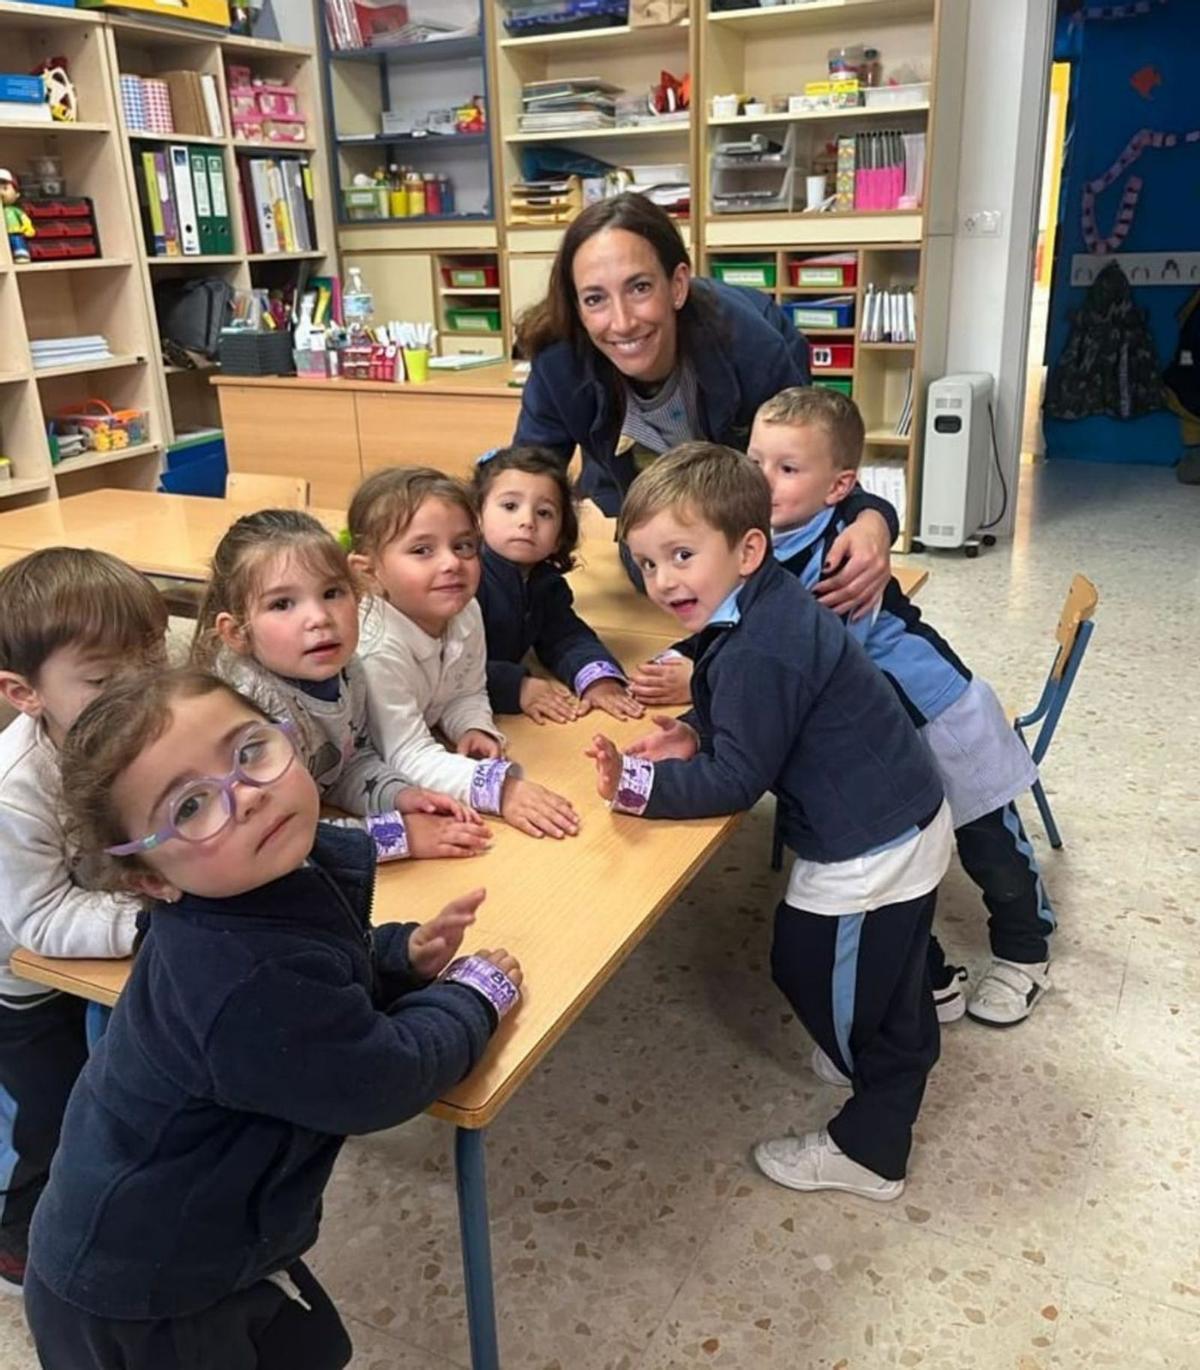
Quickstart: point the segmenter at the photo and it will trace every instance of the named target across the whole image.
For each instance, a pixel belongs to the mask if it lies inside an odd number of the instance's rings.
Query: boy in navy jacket
[[[854,1094],[825,1130],[762,1142],[754,1152],[761,1170],[777,1182],[798,1190],[835,1189],[885,1201],[903,1193],[912,1129],[940,1045],[925,957],[937,886],[948,862],[952,827],[939,780],[910,722],[886,683],[833,616],[769,556],[771,501],[766,481],[747,457],[714,444],[690,442],[667,454],[634,481],[620,516],[619,535],[627,541],[653,601],[672,611],[693,635],[693,710],[682,719],[658,718],[658,731],[620,756],[609,739],[597,735],[588,753],[596,760],[599,790],[619,812],[680,819],[746,810],[770,789],[776,796],[787,842],[796,855],[785,899],[776,911],[772,964],[774,978],[817,1043],[813,1067],[824,1080],[848,1077]]]
[[[1056,920],[1031,846],[1014,803],[1037,779],[1037,770],[990,685],[970,671],[945,640],[926,622],[892,577],[875,612],[846,624],[890,683],[929,750],[946,790],[962,865],[981,890],[988,913],[993,961],[967,1000],[962,988],[967,971],[949,964],[935,938],[930,943],[930,975],[942,1023],[963,1015],[990,1026],[1010,1026],[1026,1018],[1049,987],[1049,942]],[[846,524],[845,500],[855,484],[864,444],[864,423],[852,399],[826,390],[793,387],[763,404],[752,431],[748,455],[762,469],[772,493],[773,552],[777,560],[809,589],[819,580],[828,550]]]
[[[33,1221],[26,1285],[26,1311],[45,1370],[338,1370],[350,1359],[351,1345],[335,1309],[301,1258],[317,1237],[323,1191],[345,1136],[394,1126],[419,1112],[471,1069],[518,990],[520,971],[508,953],[481,953],[447,965],[484,895],[477,889],[426,924],[370,927],[375,845],[365,832],[317,827],[318,793],[284,724],[270,724],[253,704],[211,676],[189,671],[160,674],[113,687],[82,714],[63,747],[70,809],[85,852],[110,857],[101,877],[156,899],[127,987],[68,1104],[58,1153]]]

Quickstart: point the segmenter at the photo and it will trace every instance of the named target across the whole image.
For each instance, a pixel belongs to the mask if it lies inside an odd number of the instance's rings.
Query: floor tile
[[[1193,1314],[1074,1278],[1069,1282],[1054,1340],[1045,1363],[1049,1370],[1194,1370],[1200,1362],[1200,1309]]]

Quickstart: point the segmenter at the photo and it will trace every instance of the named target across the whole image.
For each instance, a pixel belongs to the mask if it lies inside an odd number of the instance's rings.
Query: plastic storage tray
[[[446,310],[449,328],[458,332],[469,332],[484,333],[499,331],[501,324],[501,315],[498,309],[477,308],[473,309],[455,308]]]
[[[854,298],[835,298],[785,302],[783,308],[797,328],[815,331],[832,328],[845,328],[853,325],[855,305]]]
[[[857,284],[858,272],[857,260],[846,263],[832,263],[801,259],[788,262],[790,283],[793,287],[814,286],[841,288],[852,287]]]
[[[489,289],[499,287],[499,273],[497,265],[487,263],[473,266],[442,266],[441,273],[445,287],[463,289],[474,288]]]
[[[810,362],[812,371],[850,369],[854,364],[854,345],[850,342],[844,343],[815,343],[810,346]]]
[[[716,260],[711,263],[711,273],[718,280],[726,284],[753,287],[761,289],[774,289],[777,278],[777,266],[773,260]]]

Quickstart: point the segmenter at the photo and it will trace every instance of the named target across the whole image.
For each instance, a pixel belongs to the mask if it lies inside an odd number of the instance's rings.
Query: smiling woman
[[[578,446],[584,459],[580,490],[613,516],[635,476],[664,452],[688,440],[711,440],[744,452],[756,408],[784,388],[811,384],[806,339],[766,294],[693,277],[686,247],[673,220],[641,195],[628,193],[595,203],[568,226],[552,268],[547,296],[518,321],[517,342],[532,364],[513,443],[548,447],[566,464]],[[858,515],[834,550],[836,563],[849,559],[822,589],[829,606],[841,610],[862,608],[877,599],[889,574],[888,549],[897,531],[894,512],[886,503],[860,493]]]

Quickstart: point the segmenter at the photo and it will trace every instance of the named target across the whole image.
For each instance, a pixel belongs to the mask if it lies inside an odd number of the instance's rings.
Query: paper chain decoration
[[[1167,4],[1170,0],[1131,0],[1130,3],[1087,6],[1076,11],[1071,17],[1071,22],[1076,24],[1094,20],[1118,20],[1147,14],[1153,11],[1156,4]]]
[[[1134,135],[1120,156],[1102,176],[1085,184],[1082,199],[1082,234],[1088,251],[1100,255],[1118,251],[1131,230],[1144,182],[1139,176],[1130,176],[1125,186],[1113,230],[1107,237],[1101,239],[1096,218],[1096,198],[1114,184],[1123,173],[1139,159],[1147,148],[1159,149],[1200,143],[1200,129],[1181,134],[1143,129]]]

